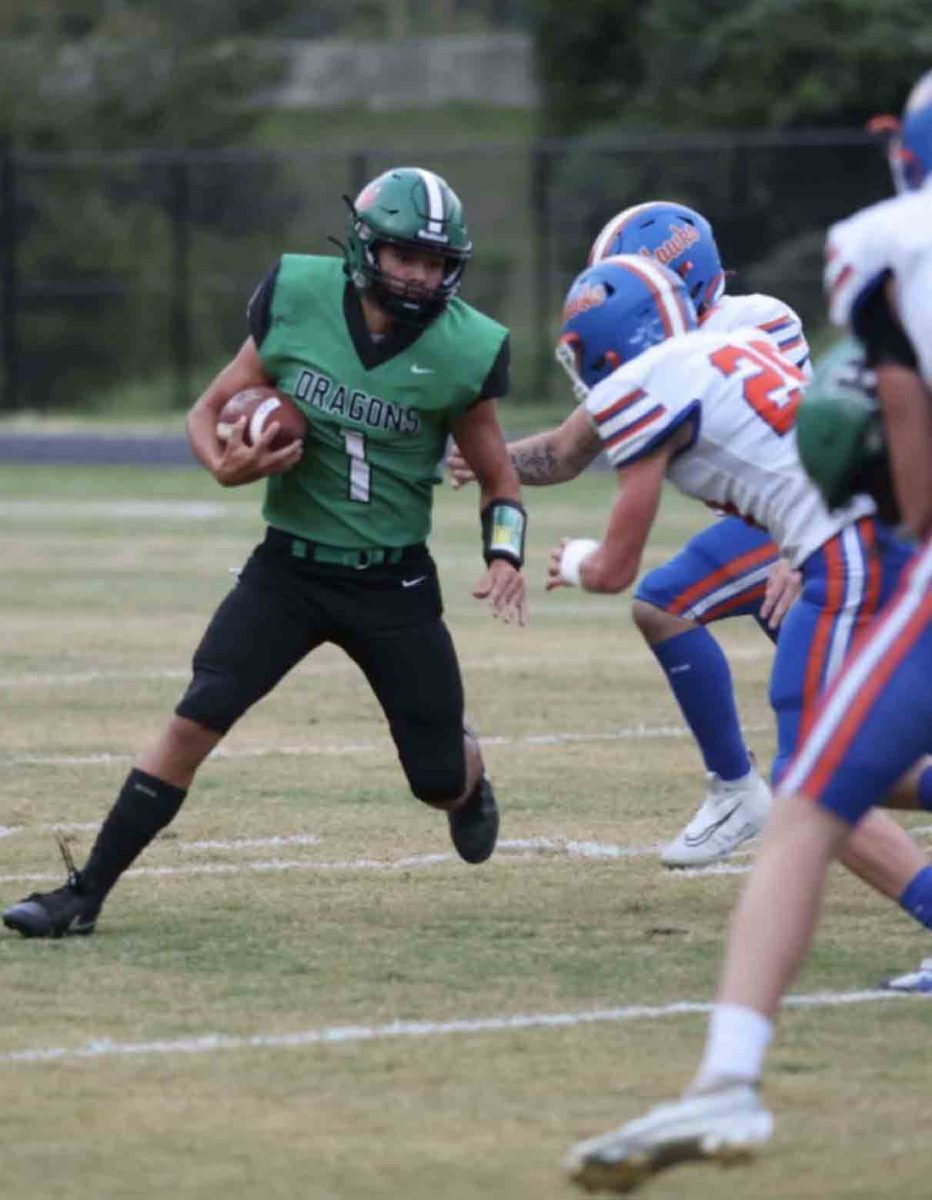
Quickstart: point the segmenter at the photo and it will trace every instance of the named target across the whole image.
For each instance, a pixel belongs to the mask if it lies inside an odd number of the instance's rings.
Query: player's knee
[[[633,600],[631,612],[634,623],[647,641],[652,644],[670,637],[691,627],[691,622],[667,612],[654,601],[643,597],[639,589],[638,596]]]
[[[216,733],[226,733],[239,718],[248,706],[241,694],[237,679],[230,673],[201,669],[197,669],[183,697],[176,709],[176,715],[183,717]]]
[[[461,745],[458,753],[450,753],[444,756],[420,756],[415,761],[404,764],[409,784],[413,793],[418,800],[432,807],[446,809],[461,797],[465,789],[467,772]]]

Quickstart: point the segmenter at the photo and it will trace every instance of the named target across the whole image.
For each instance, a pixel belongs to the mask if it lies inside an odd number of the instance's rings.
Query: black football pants
[[[217,609],[193,657],[193,677],[175,712],[222,734],[312,650],[326,641],[340,646],[363,670],[386,715],[411,791],[426,804],[443,804],[457,798],[465,790],[466,768],[463,740],[463,688],[452,639],[442,619],[442,603],[435,565],[425,546],[407,549],[403,561],[359,569],[294,558],[288,538],[273,530],[254,551],[234,588]]]

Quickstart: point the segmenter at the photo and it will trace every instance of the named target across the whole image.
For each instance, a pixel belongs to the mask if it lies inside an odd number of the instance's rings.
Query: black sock
[[[110,812],[102,825],[81,876],[88,889],[105,897],[120,876],[163,828],[171,822],[179,810],[187,792],[134,767],[129,774]]]

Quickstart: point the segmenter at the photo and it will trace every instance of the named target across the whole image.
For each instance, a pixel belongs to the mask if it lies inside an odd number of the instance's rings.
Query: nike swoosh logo
[[[432,374],[434,373],[433,369],[428,368],[424,368],[417,365],[411,365],[411,372],[415,374]]]
[[[740,800],[733,808],[715,822],[708,826],[699,834],[691,837],[687,835],[684,839],[685,843],[690,846],[698,846],[703,844],[737,812],[740,807]]]
[[[427,578],[425,574],[421,576],[410,580],[406,579],[401,581],[403,588],[410,588],[422,582]]]

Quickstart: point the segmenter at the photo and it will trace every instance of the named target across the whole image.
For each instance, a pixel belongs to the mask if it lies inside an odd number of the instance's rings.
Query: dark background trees
[[[568,135],[597,126],[621,130],[772,129],[835,127],[858,128],[876,112],[898,111],[912,82],[932,64],[932,7],[914,0],[650,0],[582,0],[569,6],[560,0],[539,0],[533,22],[542,92],[542,123],[546,133]]]
[[[341,194],[400,155],[446,173],[465,195],[480,250],[467,276],[466,293],[515,328],[516,358],[535,362],[528,391],[539,392],[547,378],[552,318],[592,236],[612,211],[651,197],[678,199],[704,211],[713,221],[728,265],[741,269],[739,288],[776,291],[798,306],[813,324],[823,320],[818,260],[826,224],[889,190],[883,157],[859,131],[870,114],[898,110],[913,80],[932,63],[932,6],[912,0],[501,0],[316,0],[7,0],[0,10],[0,169],[4,403],[53,408],[142,390],[182,405],[242,332],[243,300],[274,254],[286,247],[329,252],[326,235],[342,233]],[[344,109],[272,110],[269,90],[285,71],[283,54],[296,38],[388,39],[525,29],[534,44],[540,85],[537,111],[485,107],[373,111],[364,96]],[[804,131],[836,130],[830,142]]]

